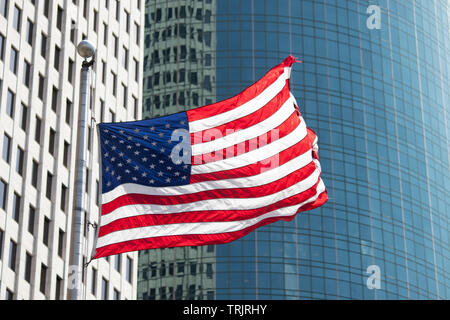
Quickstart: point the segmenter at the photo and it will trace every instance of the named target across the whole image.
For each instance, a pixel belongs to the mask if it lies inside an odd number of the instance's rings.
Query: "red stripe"
[[[315,164],[312,160],[307,166],[303,167],[278,180],[261,186],[249,187],[250,188],[217,189],[188,194],[164,196],[141,194],[126,194],[119,197],[108,203],[102,205],[102,215],[106,215],[121,207],[125,206],[138,204],[173,205],[183,204],[206,200],[222,198],[252,198],[256,196],[261,197],[275,193],[295,184],[304,179],[313,173],[315,169]]]
[[[313,132],[307,128],[307,133],[306,137],[294,145],[273,156],[258,162],[242,167],[234,169],[208,173],[191,175],[190,180],[190,184],[194,183],[213,180],[230,179],[252,176],[271,169],[274,166],[279,166],[287,162],[295,157],[304,153],[311,149],[315,136]]]
[[[216,127],[190,134],[191,138],[191,144],[198,144],[226,136],[228,134],[244,129],[248,128],[268,118],[280,109],[283,104],[288,100],[290,93],[288,86],[284,86],[284,88],[270,101],[260,109],[246,116],[239,118]]]
[[[283,72],[285,67],[289,67],[296,61],[288,57],[279,65],[274,67],[264,75],[265,76],[237,95],[231,98],[212,104],[186,111],[189,122],[207,118],[215,115],[229,111],[238,107],[249,101],[257,96],[275,81],[276,81]]]
[[[284,217],[274,217],[263,220],[256,224],[245,229],[229,233],[188,235],[156,237],[127,241],[113,244],[96,249],[95,258],[127,252],[147,249],[192,246],[227,243],[238,239],[248,234],[254,230],[265,225],[281,220],[290,221],[301,211],[311,210],[320,206],[327,200],[327,194],[326,191],[319,195],[318,199],[314,202],[301,207],[295,215]]]
[[[301,203],[314,196],[318,185],[320,181],[320,176],[315,185],[304,191],[287,198],[260,208],[244,210],[209,210],[167,214],[154,214],[142,215],[118,219],[106,225],[102,226],[99,232],[99,237],[115,231],[157,225],[180,223],[209,222],[232,221],[243,220],[250,219],[275,210],[284,207],[292,206]]]
[[[247,140],[229,147],[212,152],[194,156],[191,157],[192,165],[198,165],[208,163],[234,157],[256,149],[279,139],[285,136],[291,132],[299,125],[300,121],[295,111],[293,111],[289,118],[277,127],[269,131],[249,140]]]

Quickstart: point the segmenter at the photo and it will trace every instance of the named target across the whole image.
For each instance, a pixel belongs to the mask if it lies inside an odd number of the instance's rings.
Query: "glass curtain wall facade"
[[[450,295],[449,276],[449,180],[448,114],[449,94],[449,3],[443,0],[348,0],[288,0],[244,1],[230,0],[215,2],[215,100],[222,100],[237,94],[290,54],[305,61],[292,67],[291,88],[306,122],[318,134],[323,178],[329,193],[329,201],[321,208],[300,214],[290,223],[279,222],[263,227],[241,239],[228,244],[215,246],[215,299],[448,299]]]

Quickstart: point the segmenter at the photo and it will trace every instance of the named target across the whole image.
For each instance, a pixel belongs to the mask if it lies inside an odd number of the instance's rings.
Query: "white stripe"
[[[161,225],[138,228],[127,229],[113,232],[98,238],[97,249],[111,244],[154,237],[197,234],[215,234],[232,232],[242,230],[252,226],[263,220],[274,217],[288,217],[296,214],[298,209],[308,203],[314,202],[324,190],[326,189],[321,179],[316,190],[316,194],[312,197],[300,204],[275,210],[251,219],[225,222],[208,222],[186,223]]]
[[[286,84],[286,80],[289,79],[290,71],[291,67],[285,67],[283,72],[276,80],[257,96],[238,107],[233,109],[207,118],[189,122],[189,131],[193,133],[216,127],[223,124],[248,115],[256,111],[265,105],[277,95],[283,88]]]
[[[293,112],[297,112],[294,107],[292,98],[288,98],[279,110],[266,119],[250,127],[226,135],[221,137],[218,137],[214,140],[196,144],[191,146],[192,152],[192,156],[195,156],[209,153],[214,151],[223,149],[260,136],[276,128],[289,118]],[[221,135],[221,131],[213,128],[205,132],[212,135],[219,134]]]
[[[219,198],[203,200],[194,202],[171,205],[149,204],[136,204],[120,207],[108,214],[102,215],[101,223],[102,227],[118,219],[151,214],[167,214],[196,211],[221,210],[250,210],[260,208],[287,198],[305,191],[314,186],[320,176],[320,172],[317,168],[310,176],[287,188],[272,194],[266,196],[250,198]]]
[[[119,185],[114,189],[102,195],[102,203],[105,204],[121,196],[128,194],[140,194],[162,196],[171,196],[196,193],[210,190],[219,189],[245,188],[263,185],[277,180],[309,164],[312,160],[311,148],[304,153],[275,168],[260,173],[256,175],[230,179],[204,181],[186,185],[165,187],[153,187],[130,183]]]
[[[301,117],[301,123],[291,132],[287,135],[273,142],[253,150],[234,157],[224,159],[199,165],[193,165],[191,168],[191,174],[201,174],[228,170],[238,168],[263,160],[275,155],[299,142],[307,135],[307,129],[304,121]]]

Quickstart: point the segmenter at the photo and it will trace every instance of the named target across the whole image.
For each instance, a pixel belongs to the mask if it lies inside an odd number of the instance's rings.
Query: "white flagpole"
[[[70,261],[68,291],[69,289],[69,297],[72,301],[81,299],[82,274],[84,266],[82,257],[84,217],[86,196],[84,190],[86,181],[86,154],[87,120],[88,80],[89,68],[94,64],[94,58],[95,48],[88,40],[84,40],[79,43],[77,49],[78,53],[85,59],[82,64],[81,72],[80,93],[80,97],[77,141],[75,189],[75,200],[72,223],[73,223],[73,232],[71,244],[71,257]],[[91,57],[90,61],[86,60]]]

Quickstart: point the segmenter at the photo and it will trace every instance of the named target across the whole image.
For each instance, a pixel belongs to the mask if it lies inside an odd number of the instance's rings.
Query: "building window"
[[[54,68],[57,70],[59,70],[60,60],[60,52],[61,52],[60,48],[56,45],[55,44],[55,49],[54,64]]]
[[[47,172],[47,178],[46,193],[46,197],[50,200],[51,200],[52,190],[53,175],[49,172]]]
[[[25,155],[24,150],[18,146],[17,149],[16,166],[16,171],[18,174],[22,176],[23,174],[24,157]]]
[[[49,137],[49,141],[48,152],[52,155],[54,155],[55,149],[55,140],[56,132],[51,128],[50,127]]]
[[[196,92],[192,93],[192,98],[194,107],[195,106],[199,106],[199,97],[198,93],[194,93]]]
[[[105,103],[101,98],[100,100],[100,120],[102,123],[105,119]]]
[[[111,70],[112,80],[112,93],[114,97],[116,97],[117,91],[117,78],[116,74],[112,71]]]
[[[190,61],[193,62],[197,62],[196,53],[196,52],[195,48],[191,48],[190,51]]]
[[[6,210],[7,194],[8,184],[1,179],[0,180],[0,208],[4,210]]]
[[[115,19],[118,21],[120,21],[120,1],[116,0],[115,2],[116,4]]]
[[[212,62],[211,54],[206,54],[205,57],[205,66],[211,66]]]
[[[45,58],[46,57],[47,45],[47,36],[42,33],[41,36],[41,56]],[[46,4],[49,1],[45,1]]]
[[[9,0],[0,0],[0,13],[6,18],[7,18],[8,10],[8,6]]]
[[[66,107],[65,122],[70,126],[71,115],[72,109],[72,102],[68,99],[66,99]]]
[[[35,122],[36,123],[35,130],[35,141],[38,143],[40,143],[41,139],[41,124],[42,120],[36,115]]]
[[[35,217],[36,209],[32,206],[30,204],[29,208],[28,223],[28,232],[33,235],[34,233],[34,227]]]
[[[108,28],[106,23],[103,23],[103,41],[105,46],[107,46],[108,40]]]
[[[91,151],[92,145],[92,130],[90,126],[88,126],[88,130],[87,134],[88,144],[87,142],[88,146],[88,150]]]
[[[67,169],[69,166],[70,148],[70,144],[68,142],[64,141],[63,158],[63,164]]]
[[[73,75],[74,65],[74,61],[70,58],[69,57],[68,66],[68,79],[69,83],[73,84]]]
[[[177,81],[182,82],[186,81],[185,80],[185,76],[186,74],[185,69],[180,69],[179,72],[179,80]]]
[[[134,119],[138,119],[139,105],[138,100],[137,98],[133,96],[132,99],[133,97],[134,113]]]
[[[163,52],[163,62],[166,63],[170,62],[170,48],[166,48],[168,49],[165,49],[161,52]]]
[[[93,30],[96,32],[94,33],[98,33],[98,14],[97,10],[94,10],[93,23]]]
[[[151,275],[152,278],[156,277],[157,271],[156,263],[154,262],[153,261],[150,265]]]
[[[137,45],[139,45],[140,39],[140,27],[136,22],[134,23],[135,29],[135,40]]]
[[[54,112],[58,111],[57,110],[58,93],[58,87],[57,89],[54,85],[53,87],[52,94],[52,103],[51,107]]]
[[[100,188],[99,182],[100,181],[96,180],[96,205],[99,206],[100,206],[100,191],[99,187]]]
[[[44,77],[40,74],[39,75],[39,83],[38,92],[38,96],[42,102],[44,99],[44,89],[45,81]]]
[[[12,218],[18,223],[19,223],[21,208],[21,196],[14,192],[13,199]]]
[[[13,23],[13,27],[19,32],[20,32],[21,26],[21,9],[16,5],[15,4],[14,10]]]
[[[130,14],[126,11],[124,11],[125,17],[125,24],[126,32],[129,33],[130,29],[129,31],[130,27]]]
[[[124,46],[123,47],[122,64],[125,69],[128,70],[129,53],[128,49]]]
[[[105,84],[106,80],[106,62],[102,60],[101,64],[102,68],[102,83]]]
[[[196,275],[197,268],[197,264],[194,262],[192,263],[190,263],[190,274],[192,275]]]
[[[22,130],[27,131],[28,127],[27,125],[28,123],[27,118],[28,120],[28,108],[25,104],[21,103],[21,129],[24,129]]]
[[[183,289],[182,285],[177,285],[176,291],[175,294],[175,299],[177,300],[181,300],[182,298]]]
[[[47,269],[48,269],[46,265],[42,264],[41,265],[40,285],[40,289],[41,293],[45,294],[46,286]]]
[[[31,282],[32,260],[32,255],[27,252],[26,251],[25,266],[25,272],[24,279],[29,283]]]
[[[133,262],[131,258],[127,256],[126,274],[126,277],[127,281],[131,283],[132,281],[132,274]]]
[[[77,26],[76,22],[73,20],[71,20],[70,38],[70,41],[75,44],[75,38],[76,34]]]
[[[36,188],[37,188],[38,178],[38,170],[39,166],[38,162],[36,162],[33,158],[32,171],[32,181],[31,179],[32,185]]]
[[[66,207],[67,199],[68,188],[63,184],[61,186],[61,198],[60,209],[64,212],[66,211]]]
[[[126,85],[122,83],[123,99],[123,107],[126,108],[127,108],[128,93]]]
[[[50,224],[50,219],[48,217],[44,217],[43,234],[43,244],[47,246],[48,246],[49,242],[49,238]]]
[[[18,50],[13,47],[11,47],[10,65],[10,69],[15,75],[17,72],[17,68],[18,54],[19,56]]]
[[[56,276],[56,281],[55,296],[55,300],[60,300],[61,298],[63,282],[62,283],[62,278],[61,278],[58,276]]]
[[[111,110],[109,110],[109,121],[111,122],[115,122],[115,113]]]
[[[4,161],[8,163],[10,162],[11,144],[11,137],[9,137],[5,132],[3,142],[3,147],[2,156]]]
[[[7,113],[9,117],[13,118],[14,116],[15,97],[15,93],[8,89],[7,98],[6,113]]]
[[[65,232],[63,230],[59,229],[58,242],[58,255],[61,257],[63,257],[64,241],[65,236]]]
[[[121,265],[121,255],[119,254],[117,255],[115,255],[115,262],[114,266],[116,270],[120,273]]]
[[[3,252],[4,235],[4,232],[1,228],[0,231],[0,260],[2,260]],[[1,184],[1,180],[0,182]]]
[[[3,34],[0,34],[0,60],[4,61],[3,60],[4,58],[4,54],[5,42],[6,44],[5,38]]]
[[[96,287],[97,281],[97,270],[94,268],[92,268],[92,272],[91,285],[91,293],[94,295],[96,295],[96,291],[97,285]]]
[[[26,40],[31,46],[33,41],[33,36],[34,24],[31,20],[27,19],[26,34]]]
[[[118,38],[117,36],[113,34],[113,43],[114,53],[114,57],[118,58],[118,42],[119,44]]]
[[[7,288],[6,287],[5,300],[14,300],[14,295],[13,291]]]
[[[190,83],[193,84],[197,84],[198,82],[197,76],[197,72],[190,72]]]
[[[30,87],[30,83],[31,77],[30,78],[31,70],[31,64],[25,60],[24,59],[23,77],[23,82],[25,86],[29,88]]]
[[[49,7],[50,1],[44,1],[44,5],[43,10],[44,16],[48,18],[49,16]]]
[[[88,0],[84,0],[83,7],[83,16],[86,20],[88,16],[89,5]]]
[[[62,30],[62,24],[63,14],[63,10],[59,5],[57,8],[57,13],[56,26],[61,32]]]
[[[102,292],[101,299],[103,300],[107,300],[108,298],[108,281],[104,278],[102,276]]]
[[[206,274],[208,278],[212,279],[213,275],[213,268],[211,263],[208,263],[207,265]]]
[[[156,298],[156,290],[157,289],[153,288],[149,290],[151,291],[150,292],[148,298],[150,300],[155,300]]]
[[[114,288],[114,298],[112,299],[116,300],[120,300],[120,294],[118,290]]]
[[[9,256],[9,260],[8,265],[11,270],[15,271],[16,265],[17,243],[12,240],[10,240]]]

